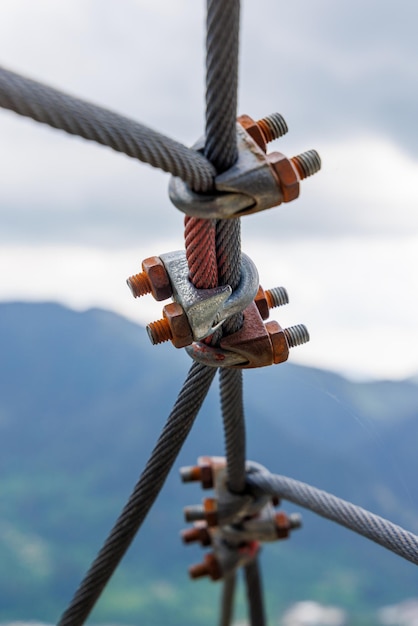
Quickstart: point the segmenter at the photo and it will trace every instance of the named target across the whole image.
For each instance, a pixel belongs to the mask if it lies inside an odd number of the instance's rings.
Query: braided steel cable
[[[259,561],[257,556],[244,567],[244,571],[246,586],[246,590],[250,619],[250,626],[265,626],[266,622],[263,596],[262,589],[262,580]]]
[[[206,134],[204,154],[219,173],[229,169],[237,159],[236,120],[238,68],[239,19],[240,5],[239,0],[207,0],[206,77]],[[191,217],[185,219],[185,245],[191,281],[197,288],[206,288],[215,287],[218,283],[214,225],[214,221]],[[216,270],[216,279],[213,271]]]
[[[207,7],[206,141],[205,146],[205,155],[214,164],[218,171],[224,171],[234,164],[238,156],[236,134],[236,117],[238,74],[240,0],[208,0]],[[245,483],[245,463],[246,449],[242,383],[242,372],[238,370],[229,370],[222,368],[220,374],[221,404],[224,428],[229,489],[238,493],[244,490]],[[218,281],[220,285],[229,284],[234,290],[239,286],[241,270],[241,236],[239,218],[229,220],[218,220],[216,224],[216,252],[218,271]],[[236,331],[242,326],[242,313],[229,318],[223,325],[222,332],[227,335]]]
[[[233,612],[234,602],[236,583],[236,572],[234,571],[225,576],[223,580],[220,617],[219,622],[219,626],[228,626],[232,623],[233,617]]]
[[[241,275],[241,237],[240,218],[226,220],[218,220],[216,226],[216,251],[218,267],[218,281],[220,285],[230,285],[234,290],[238,287]],[[222,328],[225,335],[232,334],[241,328],[243,321],[243,316],[241,312],[225,320]]]
[[[238,78],[239,28],[240,4],[239,0],[207,0],[206,77],[206,137],[204,153],[219,173],[229,169],[237,159],[236,119]]]
[[[262,471],[258,471],[248,474],[247,479],[249,486],[268,494],[291,501],[347,528],[375,542],[414,564],[418,565],[418,536],[385,519],[362,508],[326,492],[299,481],[280,475],[275,475]]]
[[[228,488],[235,493],[241,493],[245,490],[246,480],[245,466],[246,458],[246,439],[245,422],[243,402],[243,392],[242,371],[233,369],[220,368],[220,391],[222,414],[223,418],[228,480]]]
[[[105,542],[78,589],[71,603],[60,619],[58,626],[81,626],[87,618],[90,612],[135,536],[152,505],[157,497],[178,454],[193,425],[196,416],[206,396],[217,369],[193,363],[188,375],[170,415],[147,464],[127,503]]]
[[[212,188],[215,169],[203,155],[160,133],[117,113],[62,92],[58,90],[0,67],[0,106],[47,125],[98,143],[123,153],[130,157],[138,159],[181,178],[195,191],[205,192]]]
[[[216,220],[209,220],[186,216],[185,219],[185,244],[186,256],[189,268],[189,277],[194,286],[199,289],[207,289],[216,287],[218,283],[218,274],[215,243],[216,224]]]

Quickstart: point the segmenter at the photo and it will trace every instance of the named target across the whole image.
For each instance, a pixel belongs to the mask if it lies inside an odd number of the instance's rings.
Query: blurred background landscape
[[[113,313],[95,309],[80,314],[56,304],[5,303],[0,305],[0,604],[0,620],[34,619],[54,623],[67,603],[117,517],[139,475],[175,399],[189,365],[188,356],[168,345],[152,347],[142,328]],[[244,372],[249,459],[260,461],[272,471],[301,479],[374,511],[417,533],[418,529],[418,492],[416,466],[418,386],[415,380],[354,383],[327,371],[287,363],[262,370]],[[180,483],[178,467],[193,464],[200,454],[223,454],[223,437],[215,384],[171,476],[132,547],[93,613],[91,623],[208,625],[216,623],[218,583],[188,581],[187,566],[203,559],[203,550],[195,546],[183,546],[178,533],[184,526],[182,511],[184,505],[198,503],[205,494],[198,487]],[[417,596],[417,568],[363,538],[303,510],[304,526],[287,541],[264,545],[262,559],[269,623],[274,623],[296,602],[307,600],[342,608],[350,617],[349,624],[377,624],[377,610],[384,606],[400,603]],[[300,510],[283,502],[287,512]],[[239,615],[246,616],[242,596]]]

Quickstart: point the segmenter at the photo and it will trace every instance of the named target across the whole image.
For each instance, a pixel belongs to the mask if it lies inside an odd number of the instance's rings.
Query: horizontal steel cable
[[[212,189],[215,169],[203,155],[166,136],[124,116],[94,104],[75,97],[43,84],[0,67],[0,106],[37,121],[108,147],[168,172],[183,179],[195,191],[204,192]]]
[[[418,565],[418,536],[385,519],[362,508],[326,492],[299,481],[284,476],[271,474],[263,471],[256,471],[247,475],[247,483],[266,494],[277,496],[308,509],[357,533],[375,542],[407,560]]]
[[[97,556],[79,587],[71,603],[60,619],[58,626],[81,626],[86,619],[131,543],[160,491],[179,452],[192,427],[195,418],[206,396],[217,369],[193,363],[186,380],[170,415],[147,464],[127,503]]]

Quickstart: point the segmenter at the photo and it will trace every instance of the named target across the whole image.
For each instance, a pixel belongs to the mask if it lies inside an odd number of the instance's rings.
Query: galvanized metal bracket
[[[186,315],[192,330],[194,340],[199,341],[216,331],[224,322],[229,317],[244,310],[254,299],[257,293],[259,285],[259,278],[256,266],[247,255],[242,254],[241,269],[241,278],[237,289],[233,291],[229,285],[222,286],[211,289],[196,289],[189,279],[189,269],[185,252],[180,250],[159,255],[169,277],[173,292],[172,296],[174,301],[181,305]]]

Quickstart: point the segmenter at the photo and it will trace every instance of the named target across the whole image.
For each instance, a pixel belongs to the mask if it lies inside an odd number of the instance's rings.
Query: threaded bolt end
[[[184,508],[184,516],[186,522],[191,522],[200,521],[205,519],[205,511],[203,505],[190,505]]]
[[[290,348],[296,347],[297,346],[308,342],[310,338],[308,331],[305,325],[301,324],[290,327],[284,329],[284,333],[286,337],[287,342]]]
[[[264,136],[266,143],[270,142],[284,135],[288,132],[288,127],[283,117],[280,113],[274,113],[257,121],[257,125],[258,125],[261,131]]]
[[[289,515],[289,525],[291,529],[297,529],[302,527],[302,516],[298,513],[293,513]]]
[[[287,291],[284,287],[276,287],[265,291],[266,298],[269,309],[277,307],[282,306],[289,303],[289,299]]]
[[[310,150],[291,158],[291,160],[297,171],[301,180],[302,180],[318,172],[321,168],[321,160],[319,155],[316,150]]]
[[[126,282],[135,298],[151,293],[152,290],[150,281],[147,274],[145,272],[141,272],[128,278]]]
[[[163,318],[147,325],[146,329],[150,340],[153,345],[156,345],[167,341],[172,339],[172,334],[170,326],[167,319]]]

